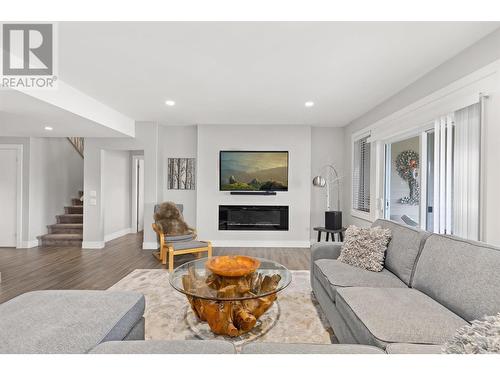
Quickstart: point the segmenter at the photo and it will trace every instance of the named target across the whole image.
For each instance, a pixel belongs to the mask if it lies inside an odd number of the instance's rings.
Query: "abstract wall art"
[[[168,189],[175,190],[195,190],[195,164],[196,158],[168,158],[168,162],[167,166],[168,170]]]

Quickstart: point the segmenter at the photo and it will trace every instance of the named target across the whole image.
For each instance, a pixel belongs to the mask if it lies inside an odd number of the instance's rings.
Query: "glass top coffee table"
[[[205,258],[186,263],[176,268],[169,277],[170,283],[175,289],[186,295],[193,311],[198,319],[207,323],[214,334],[234,337],[239,336],[252,330],[260,319],[273,304],[277,298],[277,294],[289,285],[291,281],[291,272],[279,263],[270,260],[240,256],[224,256],[222,257]]]

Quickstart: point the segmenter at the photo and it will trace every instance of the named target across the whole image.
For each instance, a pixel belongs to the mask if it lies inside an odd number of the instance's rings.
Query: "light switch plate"
[[[94,197],[92,200],[91,198],[89,202],[91,206],[95,206],[97,205],[97,201]]]
[[[97,192],[93,190],[91,191],[90,192],[90,197],[96,197],[97,196]]]

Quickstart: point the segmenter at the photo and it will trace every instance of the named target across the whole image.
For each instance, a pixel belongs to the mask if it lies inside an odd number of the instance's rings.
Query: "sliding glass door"
[[[385,196],[384,217],[388,219],[416,227],[420,227],[420,140],[419,135],[402,140],[386,144],[385,155],[386,153]]]
[[[435,144],[435,137],[434,130],[423,133],[423,140],[425,140],[425,147],[424,152],[427,159],[423,160],[425,164],[422,169],[425,174],[425,190],[424,188],[425,195],[423,203],[425,208],[424,215],[425,213],[425,225],[421,226],[428,231],[434,232],[434,186],[435,182],[434,173],[434,160],[435,152],[434,148]]]
[[[385,143],[384,210],[384,218],[437,233],[450,234],[469,239],[479,240],[480,196],[480,104],[475,104],[438,118],[423,131],[405,139]]]

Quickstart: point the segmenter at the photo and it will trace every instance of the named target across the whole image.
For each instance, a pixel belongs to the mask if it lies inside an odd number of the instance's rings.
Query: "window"
[[[481,121],[480,116],[481,108],[479,102],[439,118],[435,122],[434,136],[435,140],[434,144],[433,189],[434,195],[431,203],[433,228],[435,233],[452,234],[464,238],[474,240],[480,240],[480,196],[481,178],[480,173],[481,165],[480,161],[481,139]]]
[[[367,142],[368,136],[367,136],[355,141],[353,147],[353,182],[352,186],[353,190],[353,209],[356,210],[369,213],[370,211],[370,143]]]

